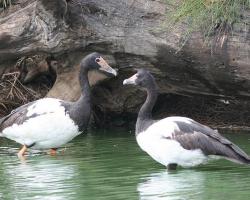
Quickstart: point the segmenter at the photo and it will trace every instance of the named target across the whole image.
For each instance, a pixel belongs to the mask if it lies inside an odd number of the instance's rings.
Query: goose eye
[[[95,60],[97,63],[101,61],[99,60],[101,59],[97,58]]]

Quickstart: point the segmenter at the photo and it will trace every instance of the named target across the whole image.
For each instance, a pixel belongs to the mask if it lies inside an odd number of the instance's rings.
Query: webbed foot
[[[57,152],[55,151],[58,149],[54,148],[51,148],[49,154],[52,156],[56,156]]]
[[[24,158],[25,160],[25,155],[24,157],[26,150],[27,152],[27,148],[28,149],[26,145],[23,145],[23,146],[20,150],[17,155],[19,159],[23,160]]]

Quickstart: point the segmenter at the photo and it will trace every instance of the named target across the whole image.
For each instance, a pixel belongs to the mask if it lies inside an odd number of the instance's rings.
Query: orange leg
[[[55,156],[57,153],[56,154],[56,149],[52,148],[51,147],[49,155],[50,154],[51,156]]]
[[[66,150],[66,148],[65,146],[63,150],[62,148],[62,154],[64,154]]]
[[[27,150],[27,149],[26,145],[23,145],[23,146],[20,151],[19,151],[17,155],[18,155],[19,158],[24,158],[24,155]]]

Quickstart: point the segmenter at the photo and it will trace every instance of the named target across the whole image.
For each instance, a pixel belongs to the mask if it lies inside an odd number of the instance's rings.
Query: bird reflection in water
[[[42,159],[38,160],[35,160],[17,163],[4,166],[4,176],[1,177],[5,179],[6,185],[6,191],[1,191],[5,198],[9,197],[13,199],[22,199],[28,197],[38,199],[43,199],[47,197],[50,199],[71,199],[74,194],[72,194],[73,188],[77,189],[78,185],[72,181],[77,177],[77,170],[75,165],[73,165],[66,161],[61,159]]]
[[[191,170],[185,170],[177,173],[173,172],[164,171],[157,173],[152,173],[140,183],[137,185],[137,189],[139,196],[141,200],[166,200],[195,199],[199,199],[200,195],[204,189],[204,173]]]

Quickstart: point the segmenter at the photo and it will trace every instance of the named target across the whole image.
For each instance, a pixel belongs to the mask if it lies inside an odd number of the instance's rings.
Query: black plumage
[[[157,161],[170,166],[175,166],[174,158],[167,158],[163,155],[170,151],[176,151],[173,149],[167,149],[162,146],[169,144],[164,142],[164,140],[175,141],[179,143],[183,149],[190,151],[190,153],[198,149],[206,156],[214,155],[223,157],[229,160],[239,163],[250,164],[250,159],[248,155],[236,145],[218,133],[218,131],[210,128],[191,119],[183,117],[170,117],[159,120],[154,120],[152,117],[152,110],[158,95],[158,87],[152,74],[148,71],[144,69],[139,69],[137,73],[128,79],[124,80],[123,84],[129,84],[136,85],[147,90],[147,98],[139,111],[136,126],[136,136],[138,143],[144,151],[145,151]],[[155,141],[159,141],[159,146],[155,146],[157,145]],[[190,154],[190,159],[194,157]],[[179,158],[175,158],[179,163]],[[160,123],[160,127],[156,125]],[[183,152],[180,148],[179,152]],[[167,155],[171,157],[171,153]],[[178,146],[174,145],[177,149]],[[158,149],[161,148],[162,152]],[[185,162],[186,156],[183,162]]]
[[[88,70],[97,70],[103,72],[108,75],[111,74],[116,76],[117,72],[109,66],[99,53],[91,53],[81,60],[79,79],[81,90],[81,97],[75,102],[69,102],[53,98],[44,98],[21,106],[14,110],[8,115],[0,119],[0,136],[6,137],[20,143],[24,146],[18,155],[22,157],[28,147],[39,148],[43,149],[48,148],[54,149],[68,142],[80,133],[87,128],[91,112],[91,98],[90,87],[88,79]],[[47,130],[42,131],[45,125]],[[60,125],[59,119],[63,121]],[[50,121],[48,119],[54,121],[54,124]]]

